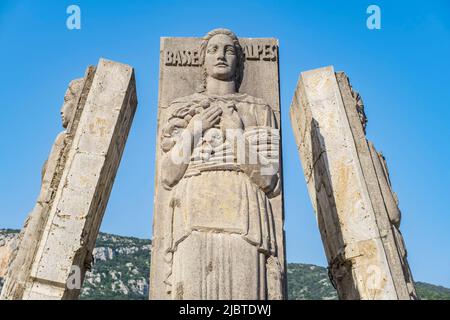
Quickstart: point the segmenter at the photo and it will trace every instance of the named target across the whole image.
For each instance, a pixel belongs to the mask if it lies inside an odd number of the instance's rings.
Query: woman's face
[[[65,100],[65,101],[61,109],[61,113],[62,125],[64,128],[67,128],[69,121],[70,123],[70,118],[72,113],[74,109],[74,101],[73,97],[69,97],[72,99],[68,99],[66,95]]]
[[[65,129],[66,128],[72,119],[77,104],[76,95],[74,92],[70,91],[70,88],[69,88],[64,98],[64,102],[61,111],[62,125]]]
[[[77,99],[82,89],[82,86],[84,82],[83,78],[71,81],[67,90],[64,97],[64,102],[61,111],[62,124],[64,128],[66,128],[74,115],[73,114],[78,103]]]
[[[210,39],[206,48],[204,65],[208,75],[218,80],[229,81],[233,79],[236,71],[237,59],[237,53],[233,41],[228,35],[219,34],[214,36]]]

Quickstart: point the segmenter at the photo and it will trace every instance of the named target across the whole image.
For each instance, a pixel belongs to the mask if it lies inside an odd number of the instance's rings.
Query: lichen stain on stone
[[[364,241],[357,243],[358,253],[362,256],[367,260],[377,260],[377,248],[373,240],[367,240],[369,241]]]
[[[176,289],[176,298],[177,300],[181,300],[183,299],[184,291],[184,287],[182,282],[177,282]]]
[[[353,166],[340,162],[337,168],[338,175],[336,193],[336,206],[343,216],[350,218],[349,215],[358,216],[363,208],[362,202],[362,196],[358,189],[358,186],[354,186],[353,170]]]
[[[92,134],[96,134],[98,133],[100,137],[105,137],[107,133],[107,120],[102,118],[97,118],[99,117],[95,118],[95,122],[89,124],[89,133]]]
[[[336,204],[338,209],[342,210],[346,206],[340,206],[340,204],[345,204],[345,200],[348,199],[348,190],[349,170],[348,166],[342,163],[338,163],[337,170],[338,175],[336,193]],[[344,214],[347,212],[343,212]]]
[[[213,270],[213,266],[212,261],[210,261],[207,266],[207,270],[208,274],[212,272]]]
[[[377,252],[377,247],[374,240],[359,242],[357,246],[360,257],[364,260],[363,263],[366,267],[367,272],[363,273],[363,282],[365,286],[367,292],[367,296],[376,299],[381,295],[386,285],[387,279],[381,268],[375,269],[371,268],[371,266],[379,266],[380,264],[379,258]]]

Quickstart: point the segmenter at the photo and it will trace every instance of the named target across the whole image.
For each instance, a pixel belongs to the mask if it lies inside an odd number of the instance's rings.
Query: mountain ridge
[[[95,299],[109,299],[116,300],[132,299],[143,300],[148,299],[151,241],[134,237],[120,236],[101,232],[97,239],[96,246],[93,253],[94,259],[92,270],[87,272],[82,288],[80,299],[90,300]],[[295,263],[288,263],[287,275],[288,281],[288,300],[334,300],[338,299],[337,293],[328,278],[327,268],[311,264]],[[416,282],[416,289],[421,299],[434,300],[450,300],[450,289],[445,287],[422,282]],[[10,229],[0,229],[0,248],[6,248],[10,242],[17,238],[18,230]],[[0,275],[0,289],[4,281]],[[0,249],[0,267],[2,259]]]

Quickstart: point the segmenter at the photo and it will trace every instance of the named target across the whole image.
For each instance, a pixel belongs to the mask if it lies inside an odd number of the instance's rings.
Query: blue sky
[[[408,248],[410,265],[416,280],[450,286],[450,211],[448,207],[450,196],[450,127],[448,123],[450,115],[450,2],[446,1],[254,1],[64,1],[0,1],[0,111],[0,227],[19,228],[33,206],[39,191],[41,166],[47,157],[54,139],[61,129],[59,111],[68,82],[83,75],[85,67],[103,57],[135,66],[139,105],[101,229],[105,232],[151,238],[159,55],[159,36],[201,36],[213,28],[228,27],[243,37],[277,37],[280,42],[280,69],[285,188],[287,251],[288,261],[326,265],[322,244],[308,195],[289,120],[288,111],[300,72],[328,65],[346,72],[364,100],[368,119],[368,136],[387,157],[394,189],[398,194],[403,215],[401,228]],[[81,30],[67,30],[66,25],[66,9],[71,3],[81,7]],[[366,29],[366,9],[371,3],[381,7],[381,30]]]

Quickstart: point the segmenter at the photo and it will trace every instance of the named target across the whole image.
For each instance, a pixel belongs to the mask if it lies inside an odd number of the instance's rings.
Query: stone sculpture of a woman
[[[238,91],[244,74],[244,54],[238,39],[234,33],[225,29],[217,29],[208,33],[203,39],[200,50],[200,55],[203,68],[203,85],[199,92],[172,101],[169,106],[169,117],[163,128],[161,144],[164,154],[162,165],[162,183],[165,188],[171,190],[170,210],[171,234],[166,250],[167,271],[164,277],[167,291],[173,299],[284,299],[282,263],[278,257],[273,213],[269,199],[279,192],[278,151],[278,135],[277,122],[270,106],[260,99]]]
[[[22,299],[25,288],[30,276],[30,272],[34,257],[37,251],[42,232],[49,215],[49,210],[61,176],[65,163],[64,151],[68,142],[68,129],[73,120],[84,82],[84,78],[82,78],[71,81],[64,97],[64,103],[61,110],[62,125],[65,130],[59,133],[53,145],[49,156],[42,167],[41,182],[41,189],[36,204],[28,216],[22,229],[19,235],[18,245],[12,256],[5,284],[0,298],[12,300],[17,299]]]

